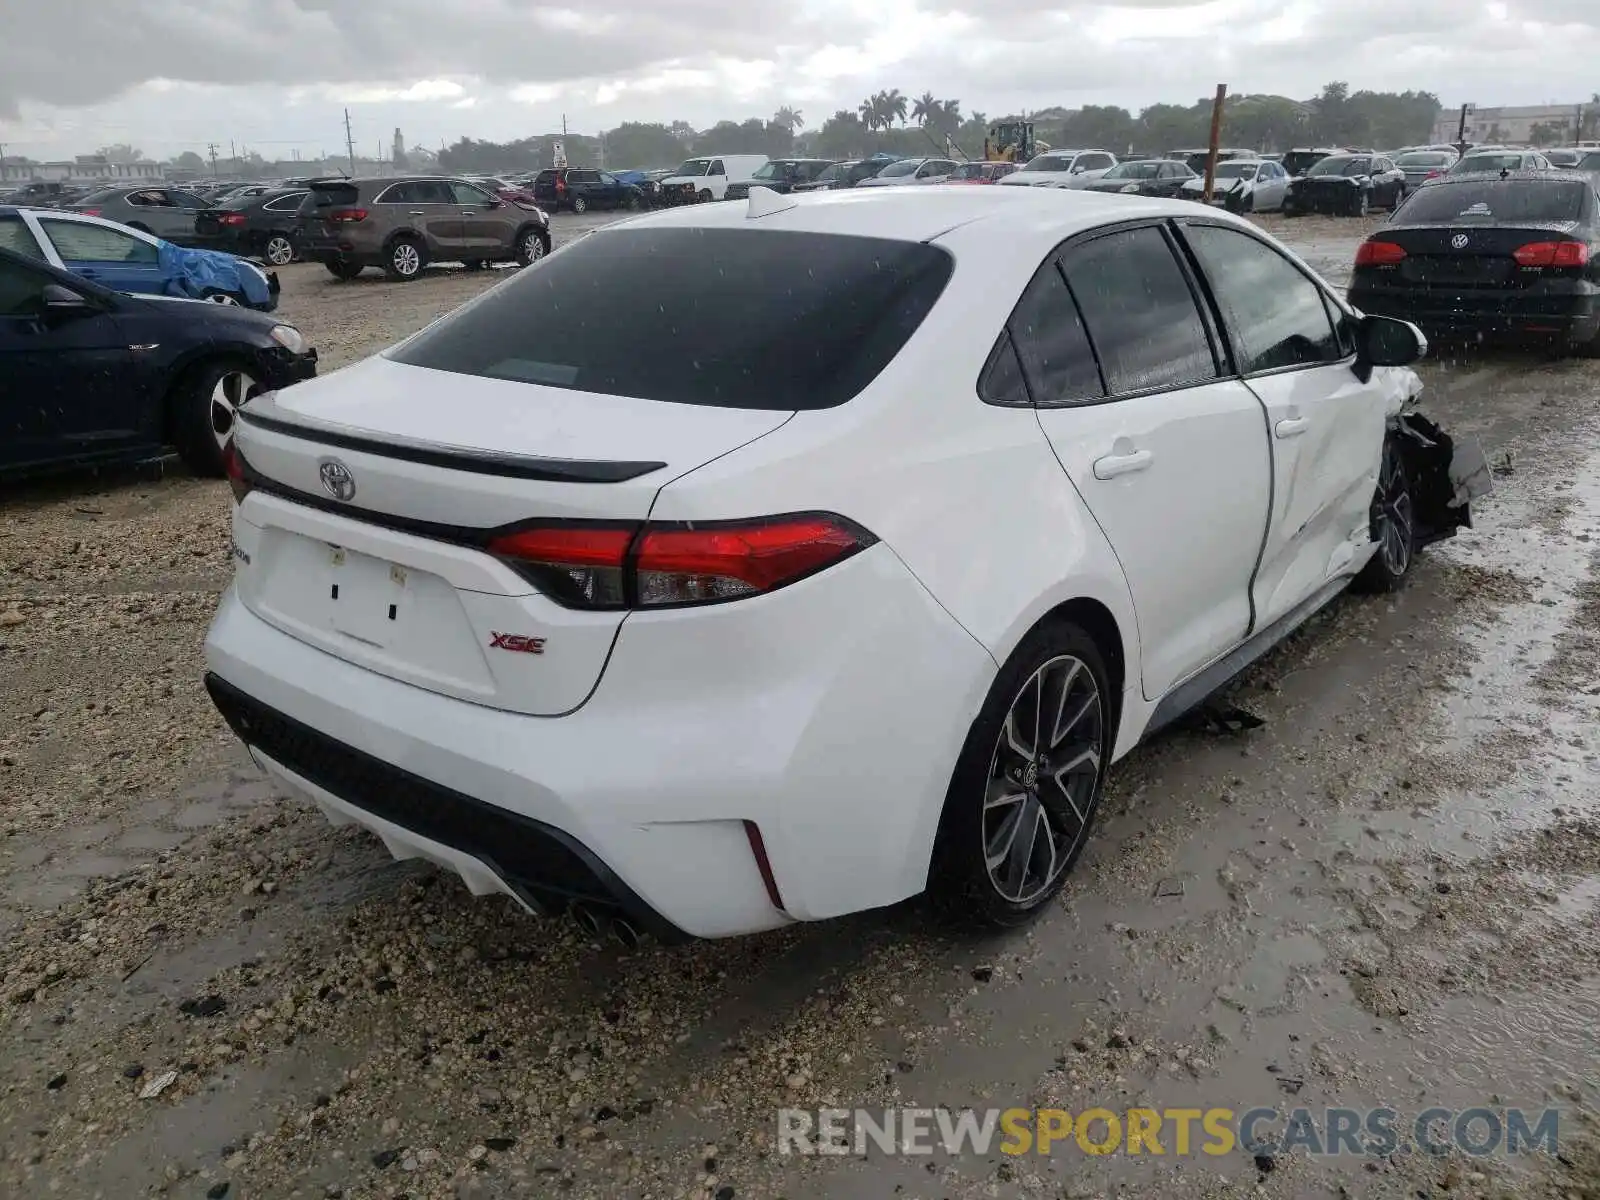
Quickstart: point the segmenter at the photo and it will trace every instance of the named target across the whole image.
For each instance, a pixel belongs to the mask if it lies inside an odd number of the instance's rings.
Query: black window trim
[[[1234,332],[1228,326],[1219,303],[1193,249],[1182,235],[1183,228],[1194,226],[1226,229],[1251,239],[1272,252],[1307,279],[1323,298],[1325,310],[1331,307],[1330,321],[1335,313],[1349,320],[1352,315],[1347,306],[1335,296],[1322,280],[1302,267],[1271,243],[1254,232],[1224,221],[1208,219],[1204,215],[1195,217],[1184,216],[1176,219],[1185,259],[1190,262],[1205,291],[1207,303],[1215,313],[1227,345],[1227,352],[1234,369],[1233,377],[1244,381],[1335,366],[1353,366],[1356,356],[1353,349],[1340,358],[1314,363],[1302,363],[1248,372],[1239,371],[1240,356]],[[1333,331],[1341,349],[1353,344],[1353,337],[1347,339],[1337,325]]]
[[[981,401],[994,407],[1017,408],[985,397],[983,385],[1004,341],[1015,345],[1011,327],[1022,297],[1047,268],[1056,270],[1078,312],[1105,394],[1099,397],[1041,403],[1035,395],[1026,362],[1016,350],[1024,382],[1036,411],[1089,407],[1163,393],[1173,393],[1240,379],[1229,343],[1222,337],[1222,326],[1207,284],[1203,287],[1187,246],[1173,231],[1174,218],[1160,217],[1122,221],[1077,232],[1052,249],[1021,291],[979,373],[975,389]],[[1114,393],[1110,391],[1101,358],[1087,321],[1082,318],[1082,307],[1060,260],[1072,249],[1110,235],[1150,227],[1159,229],[1186,283],[1206,334],[1216,374],[1208,379],[1137,389]],[[1206,222],[1232,228],[1222,222]]]

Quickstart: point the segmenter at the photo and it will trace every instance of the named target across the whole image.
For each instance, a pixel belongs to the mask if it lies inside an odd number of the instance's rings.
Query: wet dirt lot
[[[571,922],[537,922],[419,864],[394,864],[375,840],[276,799],[211,709],[199,682],[201,638],[228,569],[226,489],[190,478],[63,480],[0,496],[0,1196],[284,1197],[1040,1197],[1147,1196],[1600,1197],[1600,1032],[1600,364],[1453,350],[1424,365],[1428,412],[1481,441],[1500,474],[1471,531],[1427,553],[1410,587],[1393,598],[1346,597],[1251,672],[1227,697],[1266,722],[1248,733],[1182,729],[1136,751],[1114,771],[1098,832],[1057,907],[1030,928],[998,939],[935,931],[918,904],[762,938],[635,951],[588,942]],[[1050,1156],[790,1157],[775,1153],[776,1109],[814,1106],[1264,1108],[1560,1108],[1560,1157],[1224,1155],[1088,1156],[1069,1141]],[[383,347],[492,282],[444,269],[413,285],[332,282],[317,266],[286,270],[283,311],[320,345],[326,370]],[[1263,219],[1337,280],[1363,227],[1354,221]]]

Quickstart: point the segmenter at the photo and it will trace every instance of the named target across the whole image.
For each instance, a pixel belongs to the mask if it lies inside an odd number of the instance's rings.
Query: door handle
[[[1147,469],[1153,460],[1152,453],[1146,449],[1127,453],[1104,456],[1093,462],[1093,473],[1097,479],[1106,480],[1122,475]]]
[[[1298,436],[1306,431],[1308,424],[1307,419],[1302,417],[1282,419],[1274,425],[1274,434],[1280,439],[1286,439]]]
[[[417,216],[426,216],[426,210],[410,210],[408,215]]]

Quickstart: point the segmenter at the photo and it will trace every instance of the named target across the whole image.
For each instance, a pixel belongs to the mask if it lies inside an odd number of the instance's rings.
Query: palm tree
[[[911,112],[911,118],[919,124],[925,127],[941,110],[940,102],[936,100],[931,91],[927,91],[914,101]]]
[[[778,109],[773,118],[773,124],[780,125],[788,129],[791,134],[805,127],[805,122],[801,112],[788,105],[784,105]]]
[[[862,101],[858,107],[858,113],[864,127],[869,131],[874,131],[878,127],[879,117],[879,95],[875,95]]]
[[[904,124],[906,120],[909,106],[908,99],[897,89],[892,89],[882,94],[884,118],[884,124],[886,128],[896,120]]]

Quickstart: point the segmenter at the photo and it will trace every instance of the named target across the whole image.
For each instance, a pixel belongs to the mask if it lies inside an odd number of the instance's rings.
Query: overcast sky
[[[1577,103],[1600,87],[1600,0],[1127,0],[1118,4],[1024,0],[574,0],[570,4],[523,0],[0,0],[0,142],[7,152],[48,160],[126,141],[159,158],[233,142],[272,157],[343,150],[343,109],[348,105],[359,151],[370,153],[399,125],[410,143],[436,146],[463,136],[501,140],[559,129],[564,112],[573,131],[591,133],[627,120],[710,122],[770,115],[781,103],[795,106],[812,126],[881,87],[932,93],[993,115],[1051,105],[1189,103],[1226,81],[1233,91],[1309,96],[1335,77],[1358,89],[1432,89],[1448,105]]]

